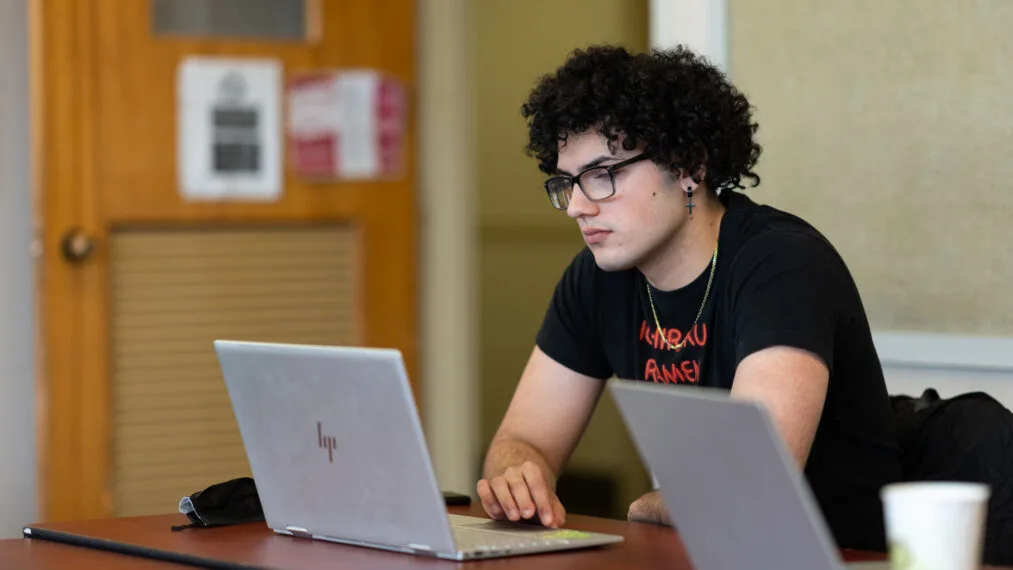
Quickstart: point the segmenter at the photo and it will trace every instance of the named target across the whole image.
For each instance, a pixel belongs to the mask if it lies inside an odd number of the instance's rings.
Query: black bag
[[[216,484],[181,499],[178,510],[187,516],[192,523],[186,525],[174,526],[173,531],[194,527],[206,528],[253,522],[264,521],[264,515],[255,484],[252,478],[242,477]]]
[[[201,528],[217,527],[244,523],[266,521],[254,480],[248,476],[219,483],[182,498],[179,504],[179,511],[187,516],[191,522],[185,525],[173,526],[172,530],[181,530],[194,527]],[[471,496],[444,490],[442,493],[447,506],[465,506],[471,504]]]
[[[1013,564],[1013,413],[994,398],[983,392],[970,392],[942,399],[936,390],[929,388],[918,397],[896,395],[891,397],[899,442],[903,453],[903,478],[908,481],[968,481],[989,484],[991,491],[988,507],[983,558],[985,563],[1004,566]]]

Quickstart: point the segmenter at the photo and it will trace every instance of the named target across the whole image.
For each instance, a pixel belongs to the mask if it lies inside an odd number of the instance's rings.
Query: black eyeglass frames
[[[614,164],[589,167],[574,176],[562,175],[553,176],[545,181],[544,185],[548,195],[550,202],[555,209],[564,210],[568,208],[571,199],[574,186],[577,185],[589,200],[596,201],[607,199],[616,193],[615,182],[615,172],[624,167],[649,158],[648,154],[640,154]]]

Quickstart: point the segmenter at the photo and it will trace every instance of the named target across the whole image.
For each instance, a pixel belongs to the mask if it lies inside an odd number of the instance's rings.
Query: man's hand
[[[604,381],[575,372],[558,363],[535,346],[502,423],[492,441],[483,465],[484,478],[477,483],[477,490],[487,514],[495,519],[516,521],[534,517],[545,526],[556,528],[565,523],[565,510],[555,493],[556,478],[574,449],[588,422],[605,385]]]
[[[494,477],[490,480],[482,479],[477,483],[477,490],[484,508],[488,515],[494,519],[515,521],[532,518],[537,514],[541,523],[548,527],[557,528],[565,522],[565,510],[538,464],[532,461],[527,461],[519,466],[507,468],[502,475]]]
[[[673,526],[668,508],[666,506],[659,491],[655,490],[647,493],[639,498],[631,504],[628,513],[628,520],[635,522],[643,522]]]

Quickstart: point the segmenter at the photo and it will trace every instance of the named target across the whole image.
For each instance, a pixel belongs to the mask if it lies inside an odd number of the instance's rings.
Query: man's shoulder
[[[786,259],[822,259],[835,264],[843,264],[843,259],[827,237],[802,217],[769,205],[759,204],[739,193],[732,197],[727,214],[734,227],[729,233],[730,248],[735,257],[745,261],[759,257],[768,259],[772,257]]]
[[[825,241],[826,239],[812,224],[798,215],[770,205],[759,203],[742,193],[732,193],[727,206],[727,216],[731,219],[736,231],[743,239],[747,240],[770,234],[805,234]]]

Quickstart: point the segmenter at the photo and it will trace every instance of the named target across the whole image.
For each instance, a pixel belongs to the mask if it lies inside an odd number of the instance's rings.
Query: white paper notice
[[[403,86],[394,78],[372,70],[342,70],[304,73],[292,78],[288,86],[288,133],[291,165],[296,173],[306,179],[321,180],[343,180],[390,179],[403,176],[407,102]]]
[[[348,72],[337,77],[337,92],[341,117],[342,138],[350,143],[339,146],[339,162],[342,177],[350,179],[375,177],[380,171],[378,153],[375,145],[368,142],[376,139],[376,118],[374,110],[377,79],[375,74],[367,72]]]
[[[185,60],[179,68],[177,80],[177,162],[181,193],[187,200],[277,200],[282,194],[281,94],[282,76],[281,64],[273,60],[192,57]]]

